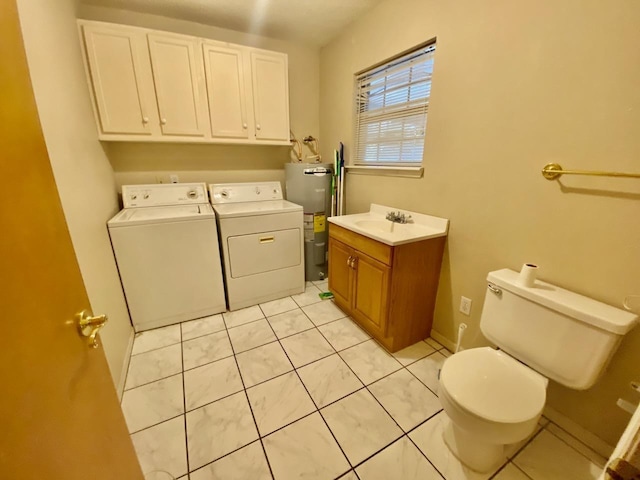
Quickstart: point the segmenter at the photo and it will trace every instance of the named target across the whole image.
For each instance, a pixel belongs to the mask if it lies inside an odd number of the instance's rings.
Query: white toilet
[[[487,291],[480,324],[484,336],[501,349],[486,347],[465,350],[447,358],[440,373],[439,398],[450,421],[444,431],[444,442],[459,460],[474,471],[490,472],[504,460],[505,446],[525,439],[533,432],[545,405],[547,378],[574,389],[589,389],[604,370],[624,335],[638,322],[637,315],[537,280],[532,288],[518,284],[518,272],[504,269],[489,273]]]

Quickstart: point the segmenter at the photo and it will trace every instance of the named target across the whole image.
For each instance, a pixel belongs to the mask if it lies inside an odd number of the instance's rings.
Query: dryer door
[[[289,229],[228,237],[227,241],[229,254],[231,277],[237,278],[290,267],[300,265],[302,261],[300,242],[301,229]]]

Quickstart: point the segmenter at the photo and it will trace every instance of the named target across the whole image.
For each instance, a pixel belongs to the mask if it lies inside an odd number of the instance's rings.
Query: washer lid
[[[109,228],[157,223],[162,223],[210,218],[215,217],[211,205],[207,204],[200,204],[198,205],[187,205],[139,208],[125,208],[110,220],[108,222]]]
[[[285,200],[271,200],[269,201],[250,202],[240,203],[218,204],[214,205],[215,211],[219,218],[228,218],[243,217],[259,215],[264,215],[302,211],[302,206],[293,203]]]
[[[503,352],[489,347],[482,347],[462,351],[450,357],[445,361],[440,374],[440,381],[448,393],[466,410],[482,418],[501,423],[521,423],[532,419],[541,412],[545,404],[547,379]]]

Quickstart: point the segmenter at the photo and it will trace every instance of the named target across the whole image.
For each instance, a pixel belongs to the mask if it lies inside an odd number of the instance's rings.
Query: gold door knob
[[[78,328],[82,336],[89,337],[89,344],[93,349],[98,347],[97,335],[99,331],[106,323],[109,318],[105,315],[93,316],[89,310],[85,310],[75,315],[78,323]]]

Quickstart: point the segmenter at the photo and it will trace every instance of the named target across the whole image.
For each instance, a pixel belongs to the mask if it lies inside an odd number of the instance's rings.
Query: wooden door
[[[208,132],[203,66],[199,51],[200,45],[197,39],[185,36],[165,34],[147,34],[162,134],[174,136],[191,136],[202,137]]]
[[[210,119],[212,136],[216,138],[228,138],[247,139],[253,135],[253,121],[249,131],[249,121],[247,117],[246,92],[243,57],[243,49],[236,47],[207,42],[203,44],[203,49]]]
[[[356,258],[354,266],[355,275],[354,282],[354,289],[352,303],[352,313],[354,318],[364,324],[371,330],[383,337],[387,337],[388,323],[388,299],[390,284],[390,267],[360,252],[356,252]]]
[[[84,48],[98,116],[101,134],[122,134],[147,136],[159,131],[157,127],[157,115],[155,111],[155,97],[151,80],[145,73],[142,63],[143,57],[147,55],[146,40],[143,34],[134,29],[98,24],[80,24],[84,39]]]
[[[143,479],[123,417],[102,348],[89,348],[86,338],[79,336],[73,315],[89,306],[54,181],[32,93],[14,0],[3,0],[0,26],[0,171],[6,180],[1,189],[0,208],[2,223],[0,242],[1,281],[0,288],[0,380],[2,387],[0,404],[0,478],[27,480],[84,480]]]
[[[288,69],[287,56],[283,54],[251,51],[251,58],[253,99],[255,122],[255,137],[259,140],[289,140],[289,129]]]
[[[353,250],[333,238],[329,238],[329,279],[328,284],[329,290],[333,293],[336,303],[347,310],[351,310],[351,302],[353,278],[350,262],[353,257]]]

